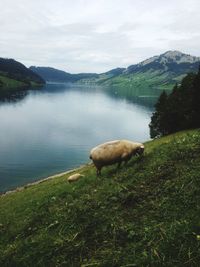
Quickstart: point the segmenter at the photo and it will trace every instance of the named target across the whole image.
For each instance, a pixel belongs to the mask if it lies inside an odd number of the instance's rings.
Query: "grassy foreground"
[[[1,239],[0,258],[0,266],[83,266],[117,266],[199,266],[200,260],[200,130],[194,130],[179,133],[146,143],[145,157],[132,159],[128,165],[117,170],[115,166],[103,169],[102,177],[96,178],[95,171],[92,166],[87,166],[79,171],[86,176],[74,184],[68,184],[66,179],[69,174],[28,187],[21,191],[5,195],[0,197],[0,235]]]

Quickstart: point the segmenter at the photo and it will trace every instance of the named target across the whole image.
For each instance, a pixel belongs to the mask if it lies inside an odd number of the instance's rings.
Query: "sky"
[[[28,67],[32,65],[37,66],[48,66],[53,67],[73,73],[86,72],[94,72],[101,73],[117,67],[126,67],[132,64],[135,64],[152,56],[161,54],[169,50],[178,50],[182,52],[196,56],[200,56],[200,21],[199,16],[200,4],[200,0],[139,0],[36,0],[0,0],[0,57],[13,58],[23,63]]]

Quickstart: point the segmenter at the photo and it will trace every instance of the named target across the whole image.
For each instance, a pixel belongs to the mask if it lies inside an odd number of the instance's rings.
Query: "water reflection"
[[[147,89],[143,88],[122,88],[114,87],[110,87],[108,88],[104,88],[104,91],[111,96],[120,99],[126,99],[128,102],[135,103],[142,105],[146,107],[149,106],[147,107],[153,108],[161,92],[161,90],[156,88]]]
[[[125,99],[120,99],[115,95],[109,94],[98,87],[71,86],[63,84],[47,84],[41,91],[29,91],[20,102],[5,102],[0,105],[0,119],[1,123],[0,130],[0,191],[7,190],[43,177],[78,166],[89,161],[88,155],[91,148],[98,144],[109,140],[118,139],[128,139],[140,141],[144,141],[149,139],[149,131],[148,126],[152,110],[152,108],[130,103]]]
[[[3,102],[7,102],[5,103],[12,102],[17,102],[23,99],[28,95],[29,91],[24,89],[16,89],[15,91],[11,90],[6,90],[0,89],[0,103]]]

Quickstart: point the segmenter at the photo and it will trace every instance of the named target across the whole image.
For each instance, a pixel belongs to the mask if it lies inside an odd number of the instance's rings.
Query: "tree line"
[[[200,128],[200,66],[198,72],[198,74],[190,73],[185,77],[182,80],[180,85],[175,85],[172,91],[168,96],[164,90],[158,100],[155,106],[155,111],[152,115],[150,125],[149,124],[151,138],[159,137],[173,133],[182,130],[196,128]]]

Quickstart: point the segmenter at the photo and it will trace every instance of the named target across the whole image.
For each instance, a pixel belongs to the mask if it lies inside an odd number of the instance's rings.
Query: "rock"
[[[83,177],[85,176],[79,173],[75,173],[77,174],[74,174],[68,177],[67,179],[69,183],[77,181],[82,177]]]

